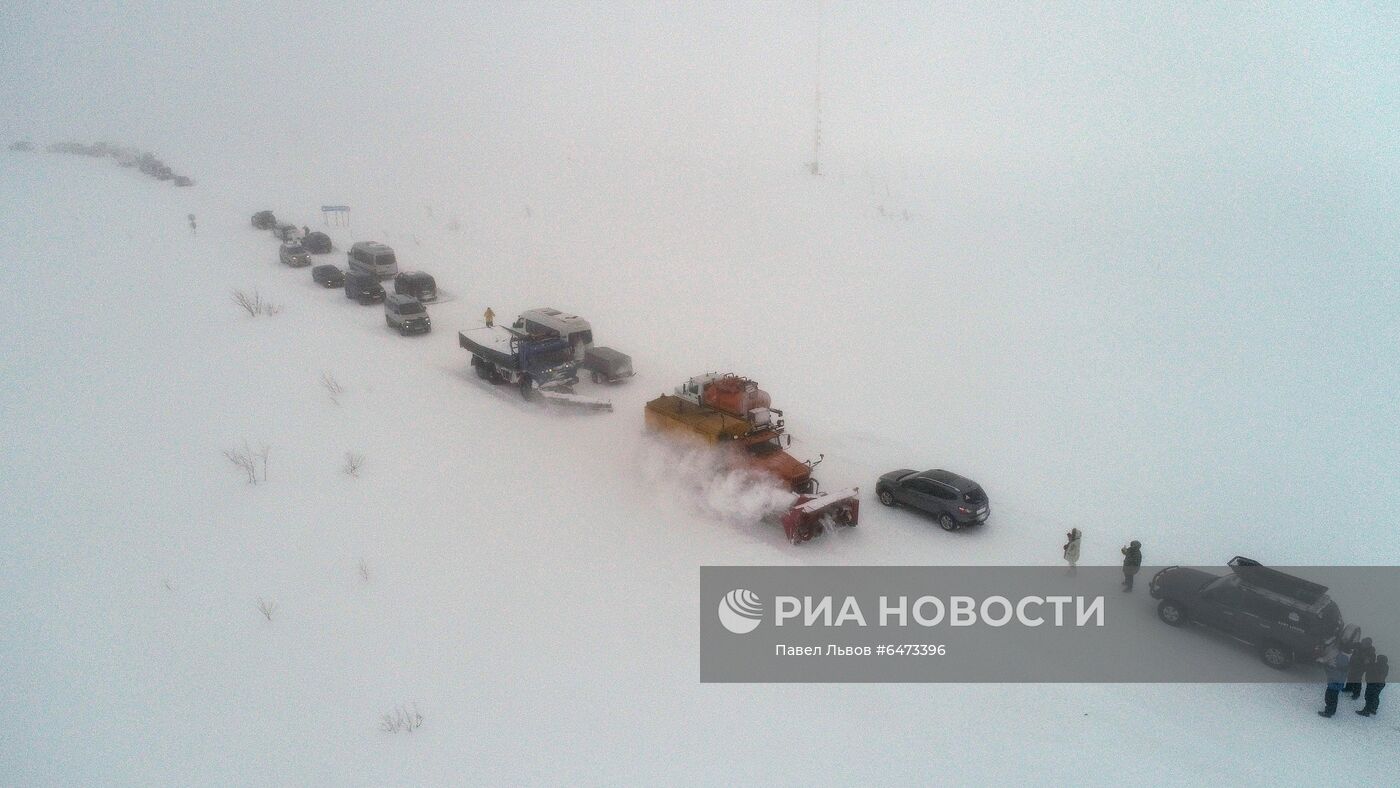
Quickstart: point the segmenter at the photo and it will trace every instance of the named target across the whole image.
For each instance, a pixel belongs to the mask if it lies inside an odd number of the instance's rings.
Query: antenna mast
[[[818,2],[818,22],[816,40],[815,84],[814,111],[814,156],[808,167],[814,176],[820,176],[821,116],[821,78],[822,56],[822,24],[824,13],[823,3]]]

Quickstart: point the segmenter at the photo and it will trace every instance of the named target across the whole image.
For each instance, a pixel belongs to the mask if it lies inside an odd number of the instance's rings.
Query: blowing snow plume
[[[727,522],[749,524],[768,519],[776,519],[791,507],[798,496],[780,486],[777,480],[752,471],[728,467],[719,453],[712,449],[684,446],[650,437],[641,441],[638,459],[644,477],[653,487],[697,511]]]

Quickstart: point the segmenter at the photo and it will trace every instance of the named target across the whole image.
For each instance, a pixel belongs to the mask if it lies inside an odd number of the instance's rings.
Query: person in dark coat
[[[1350,661],[1350,657],[1347,653],[1339,651],[1332,660],[1324,665],[1327,681],[1324,697],[1324,709],[1317,712],[1319,716],[1331,718],[1335,713],[1339,695],[1345,685]]]
[[[1124,579],[1122,586],[1124,593],[1133,591],[1134,578],[1141,566],[1142,562],[1141,543],[1135,540],[1120,550],[1124,557],[1122,568]]]
[[[1346,684],[1343,691],[1350,694],[1353,700],[1359,699],[1361,695],[1363,678],[1371,662],[1375,657],[1375,650],[1371,637],[1366,637],[1353,647],[1351,654],[1351,659]]]
[[[1365,705],[1363,709],[1356,711],[1360,715],[1369,717],[1375,715],[1378,709],[1380,695],[1385,686],[1388,673],[1388,659],[1386,655],[1378,655],[1367,669],[1365,676],[1366,681],[1365,694]]]

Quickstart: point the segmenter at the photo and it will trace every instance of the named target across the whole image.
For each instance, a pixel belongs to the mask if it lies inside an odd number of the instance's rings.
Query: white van
[[[352,271],[357,271],[374,275],[382,279],[392,277],[398,273],[396,257],[393,248],[378,242],[367,241],[354,243],[348,253],[348,268]]]

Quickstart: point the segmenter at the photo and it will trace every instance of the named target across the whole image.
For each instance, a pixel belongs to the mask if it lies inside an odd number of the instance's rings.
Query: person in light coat
[[[1069,567],[1067,574],[1073,577],[1077,572],[1077,564],[1080,557],[1082,533],[1078,528],[1074,528],[1066,534],[1067,541],[1063,548],[1063,556]]]
[[[1329,718],[1335,715],[1339,695],[1346,683],[1350,661],[1350,655],[1343,651],[1339,651],[1334,657],[1324,665],[1327,681],[1324,697],[1324,709],[1317,712],[1319,716]]]

